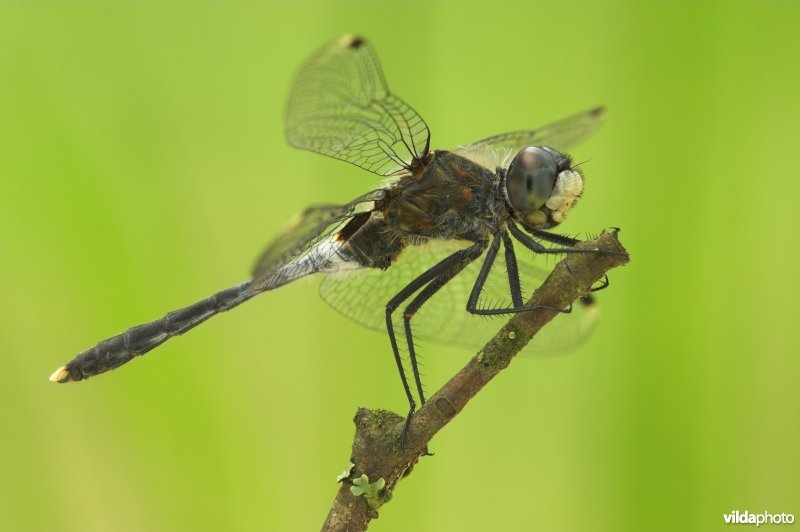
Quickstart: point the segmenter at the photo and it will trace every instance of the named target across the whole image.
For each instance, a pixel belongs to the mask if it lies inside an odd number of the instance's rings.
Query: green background
[[[358,405],[404,410],[404,399],[385,336],[360,328],[332,311],[316,295],[318,280],[306,280],[265,295],[109,375],[74,385],[55,386],[46,379],[54,369],[97,341],[244,280],[254,257],[290,216],[311,202],[344,202],[379,183],[371,173],[284,145],[282,127],[283,102],[294,70],[309,53],[342,33],[359,32],[374,42],[391,87],[426,117],[435,148],[455,147],[493,133],[534,127],[602,102],[610,108],[607,126],[573,153],[586,160],[587,191],[562,229],[573,234],[620,226],[633,263],[612,275],[612,287],[602,294],[602,322],[589,342],[571,356],[513,363],[431,445],[437,456],[425,459],[398,488],[373,530],[715,530],[731,510],[800,514],[800,358],[798,354],[798,168],[799,5],[794,2],[539,3],[79,2],[2,2],[0,9],[0,238],[0,529],[12,531],[317,530],[337,489],[334,478],[346,465]],[[466,350],[425,345],[426,383],[435,390],[472,354]]]

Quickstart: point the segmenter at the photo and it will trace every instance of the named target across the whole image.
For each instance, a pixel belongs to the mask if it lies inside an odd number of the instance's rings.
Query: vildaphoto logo
[[[769,524],[793,524],[795,520],[794,515],[785,513],[775,514],[771,514],[766,511],[757,514],[747,511],[741,512],[735,510],[728,514],[722,514],[726,524],[746,524],[759,526]]]

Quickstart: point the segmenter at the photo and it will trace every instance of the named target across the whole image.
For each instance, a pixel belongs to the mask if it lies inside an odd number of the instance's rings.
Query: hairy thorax
[[[422,245],[435,240],[486,242],[503,222],[503,201],[498,191],[498,177],[478,164],[446,151],[432,152],[414,173],[404,177],[386,189],[386,194],[375,206],[366,219],[355,219],[336,237],[342,239],[342,245],[337,252],[337,260],[330,267],[330,271],[355,267],[388,268],[408,246]]]
[[[446,151],[437,151],[432,153],[429,161],[412,175],[403,178],[389,189],[381,211],[386,223],[411,243],[415,238],[426,239],[449,239],[480,240],[498,223],[497,192],[497,181],[494,175],[486,169],[466,159]]]

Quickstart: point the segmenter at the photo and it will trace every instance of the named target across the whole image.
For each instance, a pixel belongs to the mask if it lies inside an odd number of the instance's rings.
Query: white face
[[[551,220],[556,224],[560,224],[563,220],[566,213],[582,193],[584,184],[582,176],[577,171],[569,170],[565,170],[559,174],[551,195],[545,203],[545,206],[551,210],[550,215]]]
[[[505,195],[515,217],[527,225],[540,229],[550,228],[561,223],[565,215],[583,191],[583,179],[581,174],[572,168],[569,158],[549,147],[528,147],[523,149],[515,156],[508,169],[505,181]]]

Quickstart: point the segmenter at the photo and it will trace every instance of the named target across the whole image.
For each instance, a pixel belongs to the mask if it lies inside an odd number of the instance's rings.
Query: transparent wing
[[[470,243],[438,241],[427,245],[407,248],[395,262],[385,271],[371,269],[325,275],[319,292],[325,301],[342,314],[360,324],[379,331],[385,331],[385,304],[414,278],[458,249],[465,247]],[[412,320],[412,329],[415,339],[425,340],[477,349],[483,346],[511,316],[484,317],[472,315],[466,311],[466,303],[483,260],[482,256],[446,285],[422,307]],[[575,304],[572,313],[558,316],[538,333],[532,342],[525,347],[524,353],[545,354],[563,351],[579,344],[589,335],[595,323],[596,309],[593,304]],[[501,249],[481,297],[479,308],[496,308],[512,306],[503,253]],[[523,295],[526,301],[550,272],[533,264],[533,253],[517,249],[517,258],[523,289]],[[399,338],[403,338],[402,305],[395,314],[394,326]]]
[[[368,193],[344,205],[320,205],[310,207],[298,215],[271,241],[258,258],[252,270],[254,286],[258,287],[276,271],[305,255],[319,243],[333,234],[359,212],[365,212],[374,208],[374,201],[381,199],[386,194],[382,188]]]
[[[396,175],[410,170],[416,161],[427,155],[429,144],[429,129],[421,117],[404,101],[390,93],[377,58],[369,44],[359,37],[345,36],[324,47],[299,70],[291,90],[287,106],[286,133],[288,142],[296,147],[316,152],[348,162],[382,176]]]
[[[512,132],[486,138],[453,151],[464,157],[484,165],[488,156],[499,153],[506,159],[505,164],[524,147],[533,146],[548,146],[557,150],[561,151],[583,140],[599,128],[602,124],[606,113],[604,107],[596,107],[534,130]]]

